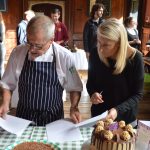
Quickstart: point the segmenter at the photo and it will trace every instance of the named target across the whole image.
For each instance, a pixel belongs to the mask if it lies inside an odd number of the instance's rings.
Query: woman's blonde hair
[[[101,36],[108,39],[119,43],[118,52],[117,50],[116,60],[115,69],[113,73],[114,74],[118,74],[122,72],[125,67],[126,64],[127,54],[128,47],[130,47],[128,42],[126,30],[125,29],[123,23],[121,23],[118,19],[114,18],[112,18],[105,20],[98,28],[98,34],[97,32],[98,38]],[[98,41],[98,53],[101,60],[108,66],[109,66],[109,64],[107,58],[105,58],[99,49],[100,49],[100,44]]]

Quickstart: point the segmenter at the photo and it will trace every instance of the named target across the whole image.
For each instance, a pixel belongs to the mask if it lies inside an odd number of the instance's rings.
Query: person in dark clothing
[[[104,5],[102,4],[95,3],[97,4],[93,5],[91,12],[91,17],[85,24],[83,34],[83,42],[85,53],[86,51],[87,58],[89,58],[89,56],[93,48],[96,48],[97,44],[97,27],[105,20],[103,19],[102,18],[102,17],[104,9]]]
[[[90,55],[89,60],[90,67],[88,71],[87,90],[90,96],[92,104],[91,111],[92,117],[99,115],[105,111],[108,110],[107,118],[110,118],[118,121],[123,120],[127,123],[135,123],[132,125],[136,126],[136,118],[138,110],[138,104],[142,97],[143,93],[144,71],[142,56],[141,52],[130,46],[128,42],[127,35],[126,31],[123,24],[119,20],[112,18],[107,20],[98,27],[98,48],[93,50]]]
[[[136,26],[136,22],[134,21],[133,17],[128,17],[124,20],[124,24],[126,28],[128,39],[130,45],[135,48],[139,50],[140,48],[141,41],[139,40],[138,31],[135,26]]]

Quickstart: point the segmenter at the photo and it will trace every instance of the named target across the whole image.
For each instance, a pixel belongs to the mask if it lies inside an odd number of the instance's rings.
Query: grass
[[[144,83],[150,83],[150,74],[146,73],[145,72],[144,79]]]
[[[149,96],[150,92],[150,73],[145,73],[144,78],[144,96],[149,98],[145,98],[148,99],[149,99],[150,95]]]

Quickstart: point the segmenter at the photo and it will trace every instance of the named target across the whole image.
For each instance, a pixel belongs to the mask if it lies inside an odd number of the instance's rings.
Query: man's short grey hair
[[[42,31],[44,35],[46,41],[47,40],[54,38],[55,29],[55,25],[53,21],[47,16],[43,15],[39,16],[37,16],[32,18],[29,22],[27,26],[27,35],[30,34],[28,35],[32,34],[33,35],[38,32]]]

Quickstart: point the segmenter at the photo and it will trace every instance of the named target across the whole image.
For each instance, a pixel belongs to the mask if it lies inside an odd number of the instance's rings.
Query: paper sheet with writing
[[[138,126],[137,135],[138,133],[137,137],[136,146],[136,150],[150,150],[150,121],[140,121],[142,120],[138,121]]]
[[[1,118],[0,119],[0,127],[1,127],[5,130],[9,132],[18,135],[16,136],[21,136],[21,135],[27,127],[31,122],[31,121],[16,117],[10,115],[6,115],[5,119]]]
[[[96,122],[101,119],[105,118],[108,113],[108,111],[107,111],[103,113],[102,114],[92,118],[86,120],[79,123],[74,126],[76,127],[93,127],[91,126],[95,125]]]
[[[57,141],[61,142],[74,141],[81,140],[83,139],[81,134],[79,128],[75,128],[75,124],[73,122],[63,119],[56,121],[46,125],[46,129],[47,133],[48,141],[53,142],[59,142]]]

